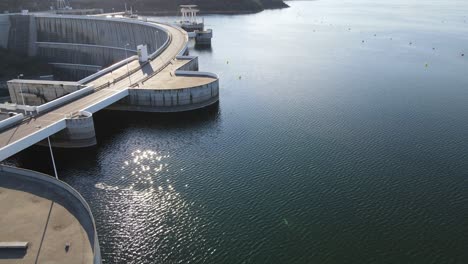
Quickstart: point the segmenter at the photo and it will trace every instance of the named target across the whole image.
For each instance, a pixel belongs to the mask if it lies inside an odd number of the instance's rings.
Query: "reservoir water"
[[[79,191],[89,203],[95,216],[104,263],[455,263],[468,263],[468,2],[464,0],[393,1],[351,0],[289,1],[291,8],[248,15],[213,15],[204,17],[207,27],[214,29],[212,49],[191,49],[191,55],[198,55],[201,69],[219,74],[221,87],[219,105],[195,112],[180,114],[150,114],[103,111],[94,116],[99,146],[82,150],[55,150],[59,177]],[[8,163],[53,174],[47,148],[33,147],[11,158]],[[175,18],[151,18],[170,20]]]

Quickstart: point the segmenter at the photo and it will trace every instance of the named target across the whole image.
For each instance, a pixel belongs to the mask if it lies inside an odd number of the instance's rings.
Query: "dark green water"
[[[192,50],[192,55],[199,55],[201,69],[218,73],[221,79],[221,100],[219,105],[202,111],[173,115],[102,112],[95,116],[99,147],[79,151],[56,151],[60,177],[81,192],[92,208],[96,220],[104,263],[453,263],[468,263],[468,1],[381,1],[361,0],[351,1],[323,0],[306,2],[289,2],[292,8],[238,16],[207,16],[204,21],[215,32],[212,50]],[[48,149],[32,148],[10,160],[15,164],[51,173]]]

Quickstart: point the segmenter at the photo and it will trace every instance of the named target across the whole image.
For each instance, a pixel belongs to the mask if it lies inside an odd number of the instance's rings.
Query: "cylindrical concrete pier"
[[[92,113],[81,111],[78,116],[66,120],[67,128],[52,136],[51,139],[51,143],[53,147],[66,148],[81,148],[95,146],[97,143]]]

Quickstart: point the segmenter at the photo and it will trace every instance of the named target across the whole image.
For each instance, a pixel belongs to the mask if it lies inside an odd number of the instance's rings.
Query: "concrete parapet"
[[[43,113],[70,102],[94,92],[94,90],[93,86],[89,86],[84,88],[68,94],[62,97],[56,99],[52,101],[36,107],[37,114],[38,113]]]
[[[4,119],[0,121],[0,131],[4,130],[13,126],[17,124],[23,120],[24,116],[23,114],[15,114],[12,116],[7,115],[10,117]]]
[[[175,72],[176,76],[196,77],[204,77],[209,78],[218,79],[218,75],[210,72],[206,72],[190,71],[178,70],[176,71]]]
[[[109,109],[114,110],[139,111],[144,112],[178,112],[194,110],[208,106],[215,103],[219,100],[219,80],[216,79],[212,82],[204,85],[179,89],[163,89],[159,90],[153,89],[130,89],[128,97],[109,107]]]
[[[198,57],[196,56],[177,56],[177,59],[180,60],[188,60],[189,62],[181,66],[178,70],[185,71],[197,71],[199,70],[199,66]]]

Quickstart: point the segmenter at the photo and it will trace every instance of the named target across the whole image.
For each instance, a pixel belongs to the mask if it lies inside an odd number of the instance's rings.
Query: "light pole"
[[[20,81],[20,92],[22,100],[22,103],[24,107],[25,105],[24,98],[22,90],[22,84]],[[23,74],[19,74],[17,77],[17,79],[22,79],[20,78],[24,76]],[[24,114],[26,115],[26,109],[22,109],[24,110]]]
[[[124,47],[125,51],[125,55],[127,62],[126,60],[127,73],[129,80],[129,85],[131,85],[131,79],[129,71],[128,61],[127,50],[127,46],[131,45],[128,42],[127,45],[126,43]]]

